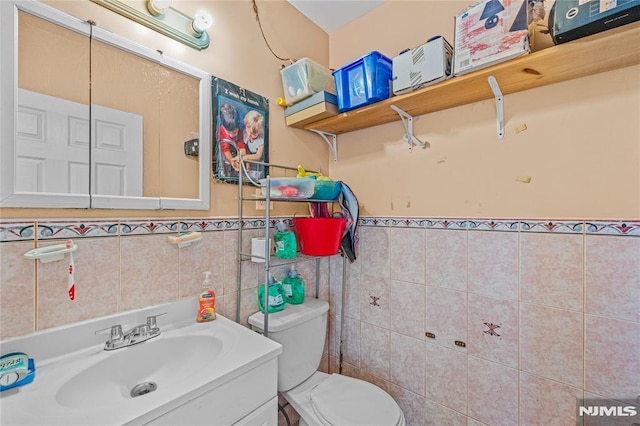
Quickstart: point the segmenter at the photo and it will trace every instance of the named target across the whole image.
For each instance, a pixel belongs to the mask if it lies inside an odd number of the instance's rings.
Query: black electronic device
[[[619,0],[615,1],[609,0],[557,0],[550,11],[549,26],[555,44],[560,44],[640,20],[640,0]]]

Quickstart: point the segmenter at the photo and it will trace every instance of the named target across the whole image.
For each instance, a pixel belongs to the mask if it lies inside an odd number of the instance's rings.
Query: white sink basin
[[[1,342],[1,354],[23,352],[35,360],[36,374],[32,383],[0,393],[0,425],[139,425],[151,423],[162,423],[164,419],[172,419],[168,424],[175,424],[176,419],[189,423],[184,417],[198,411],[188,404],[205,399],[207,419],[215,405],[221,423],[230,424],[276,396],[277,358],[282,350],[280,345],[220,315],[212,322],[198,323],[194,320],[198,302],[194,298],[60,327]],[[145,322],[147,316],[168,313],[157,320],[161,335],[140,343],[109,351],[103,349],[109,334],[94,334],[98,330],[120,324],[125,331]],[[252,407],[241,406],[233,395],[243,394],[242,400],[251,400]],[[190,423],[202,423],[196,419]],[[131,393],[138,384],[137,392]]]
[[[161,335],[148,341],[110,352],[106,358],[80,371],[60,387],[55,398],[61,405],[73,408],[90,407],[98,407],[107,404],[118,404],[134,397],[131,393],[135,386],[149,383],[157,386],[140,387],[153,393],[158,388],[175,386],[177,382],[189,380],[205,368],[207,363],[214,362],[223,349],[222,340],[212,336],[181,336],[165,338]],[[144,394],[135,397],[143,397]]]

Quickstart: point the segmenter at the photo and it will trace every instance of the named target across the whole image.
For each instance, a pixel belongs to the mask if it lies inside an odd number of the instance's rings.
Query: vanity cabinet
[[[146,424],[151,425],[165,425],[170,426],[181,425],[219,424],[224,425],[259,425],[276,426],[278,413],[277,394],[277,358],[272,358],[239,376],[206,393],[195,398]]]

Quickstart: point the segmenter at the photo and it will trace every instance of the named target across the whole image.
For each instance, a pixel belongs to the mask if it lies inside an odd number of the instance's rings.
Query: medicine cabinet
[[[160,52],[145,47],[34,0],[0,1],[0,95],[2,110],[0,126],[2,165],[0,195],[0,207],[32,207],[208,210],[210,193],[211,85],[210,74],[167,57]],[[185,155],[184,141],[200,139],[198,156]]]

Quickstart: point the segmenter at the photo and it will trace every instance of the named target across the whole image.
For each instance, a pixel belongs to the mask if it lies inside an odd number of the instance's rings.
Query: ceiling
[[[293,6],[310,19],[327,33],[330,33],[336,30],[378,6],[382,4],[386,0],[288,0]]]

